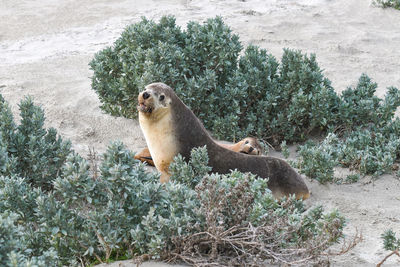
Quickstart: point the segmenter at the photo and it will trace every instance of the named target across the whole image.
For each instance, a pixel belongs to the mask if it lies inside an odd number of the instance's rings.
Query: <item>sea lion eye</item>
[[[163,101],[165,97],[164,95],[161,95],[159,98],[160,101]]]

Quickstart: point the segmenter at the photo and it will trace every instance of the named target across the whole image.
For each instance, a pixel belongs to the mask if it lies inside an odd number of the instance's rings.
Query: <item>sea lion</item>
[[[153,83],[146,86],[144,90],[138,96],[138,100],[139,122],[156,167],[161,173],[160,182],[167,182],[169,179],[169,166],[175,156],[180,154],[188,160],[192,149],[198,147],[206,145],[209,158],[209,166],[212,167],[212,172],[224,174],[228,173],[234,169],[243,172],[250,172],[262,178],[269,178],[268,186],[274,196],[279,199],[284,196],[295,194],[297,199],[307,199],[310,195],[307,187],[301,176],[287,163],[284,160],[272,157],[247,155],[242,153],[237,153],[218,145],[211,137],[200,121],[193,113],[176,95],[170,87],[162,83]]]
[[[251,137],[247,137],[236,143],[232,144],[228,143],[223,143],[219,141],[216,141],[218,145],[222,146],[235,152],[248,154],[251,155],[259,155],[263,153],[263,150],[260,144],[256,138]],[[151,166],[155,166],[149,150],[147,146],[143,150],[136,154],[135,154],[134,158],[141,161],[146,163]]]
[[[256,138],[251,137],[247,137],[234,144],[224,143],[222,143],[218,141],[216,141],[218,145],[219,145],[235,152],[237,152],[252,155],[260,155],[264,152],[262,147]]]

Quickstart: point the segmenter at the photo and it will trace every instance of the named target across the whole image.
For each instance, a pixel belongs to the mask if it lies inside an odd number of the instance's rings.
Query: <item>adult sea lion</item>
[[[219,145],[235,152],[248,154],[251,155],[258,155],[262,154],[263,149],[257,139],[252,137],[246,137],[238,142],[233,144],[216,141],[218,145]],[[147,146],[143,150],[136,154],[135,154],[134,158],[141,161],[146,163],[151,166],[155,166],[149,150]]]
[[[308,189],[301,176],[288,164],[283,160],[274,157],[256,156],[239,153],[234,152],[218,145],[211,137],[200,121],[193,113],[176,95],[170,87],[162,83],[153,83],[146,86],[144,90],[138,96],[139,123],[145,137],[151,155],[156,167],[161,173],[160,182],[167,182],[170,176],[168,172],[170,163],[177,154],[180,154],[188,160],[190,157],[190,153],[193,148],[206,145],[209,158],[209,164],[212,168],[212,172],[224,174],[236,169],[242,172],[250,172],[257,175],[262,178],[269,178],[268,186],[272,193],[277,199],[291,194],[295,194],[297,198],[307,199],[310,195]]]

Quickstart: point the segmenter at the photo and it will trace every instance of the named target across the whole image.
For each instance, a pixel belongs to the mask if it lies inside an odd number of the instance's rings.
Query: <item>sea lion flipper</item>
[[[155,166],[149,150],[146,146],[143,150],[135,155],[134,158],[143,162],[145,162],[149,165],[151,166]]]

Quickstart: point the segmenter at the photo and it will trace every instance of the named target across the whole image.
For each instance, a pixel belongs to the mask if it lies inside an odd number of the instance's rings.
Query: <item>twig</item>
[[[88,147],[89,151],[88,158],[90,162],[90,166],[93,174],[93,178],[94,180],[98,179],[98,163],[99,157],[98,157],[96,152],[93,146],[93,148]]]
[[[329,252],[324,254],[324,255],[329,256],[337,256],[342,255],[346,253],[356,246],[359,242],[360,243],[363,239],[362,233],[359,233],[358,229],[356,227],[356,232],[354,236],[351,241],[347,244],[345,239],[342,247],[340,251],[336,252]]]
[[[391,252],[391,253],[386,256],[385,257],[382,261],[377,264],[377,267],[379,267],[390,257],[395,254],[396,255],[400,257],[399,251],[398,249]]]

